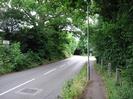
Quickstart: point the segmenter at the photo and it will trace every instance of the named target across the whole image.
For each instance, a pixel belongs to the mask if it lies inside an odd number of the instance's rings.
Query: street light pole
[[[90,80],[90,63],[89,59],[90,53],[89,40],[89,8],[87,4],[87,48],[88,60],[87,64],[88,63],[87,65],[88,67],[87,66],[88,70],[88,75],[87,73],[88,77],[88,80]]]

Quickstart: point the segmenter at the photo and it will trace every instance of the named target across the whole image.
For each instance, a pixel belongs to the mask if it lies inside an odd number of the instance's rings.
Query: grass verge
[[[104,68],[102,69],[100,68],[101,66],[97,64],[95,67],[95,68],[97,71],[102,77],[102,78],[104,81],[107,93],[107,99],[133,99],[133,93],[132,95],[133,90],[133,88],[129,83],[129,81],[128,83],[124,77],[121,77],[121,85],[117,86],[119,85],[116,85],[115,77],[115,73],[113,72],[111,77],[108,76],[108,73],[106,69]]]
[[[80,99],[80,96],[83,92],[87,84],[87,74],[86,67],[87,67],[85,64],[84,66],[81,70],[79,74],[74,77],[73,79],[66,82],[63,88],[62,95],[62,99]]]

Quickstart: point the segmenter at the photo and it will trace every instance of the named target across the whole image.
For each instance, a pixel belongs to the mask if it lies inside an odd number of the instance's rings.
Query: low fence
[[[116,85],[121,85],[122,84],[121,73],[121,69],[116,67],[115,72],[115,77]],[[111,63],[108,63],[106,67],[107,68],[108,76],[111,77],[112,76],[112,72],[113,72]],[[101,71],[104,67],[102,66],[104,66],[103,61],[102,59],[100,64],[101,66]]]

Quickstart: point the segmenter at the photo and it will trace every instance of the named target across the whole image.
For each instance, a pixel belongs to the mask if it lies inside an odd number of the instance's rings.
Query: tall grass
[[[87,83],[87,79],[86,81],[87,77],[86,65],[84,65],[84,66],[78,75],[77,75],[71,80],[70,80],[67,82],[66,83],[63,89],[62,94],[62,98],[65,99],[79,99],[80,96],[85,88],[85,87]]]
[[[115,74],[115,72],[113,72],[111,77],[109,77],[106,69],[105,68],[101,69],[100,66],[101,65],[96,65],[95,67],[98,73],[101,74],[101,75],[106,87],[107,95],[108,99],[133,99],[133,93],[132,95],[133,91],[133,86],[130,85],[129,82],[127,82],[125,78],[121,76],[121,85],[117,86],[119,85],[116,85]]]

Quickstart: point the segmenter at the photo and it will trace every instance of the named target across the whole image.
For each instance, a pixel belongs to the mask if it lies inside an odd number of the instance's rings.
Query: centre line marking
[[[46,75],[50,73],[55,71],[57,69],[55,68],[43,74],[44,75]]]
[[[2,93],[0,93],[0,97],[1,96],[14,90],[20,87],[33,81],[34,80],[36,79],[32,79],[30,80],[25,82],[19,85],[8,90]]]

